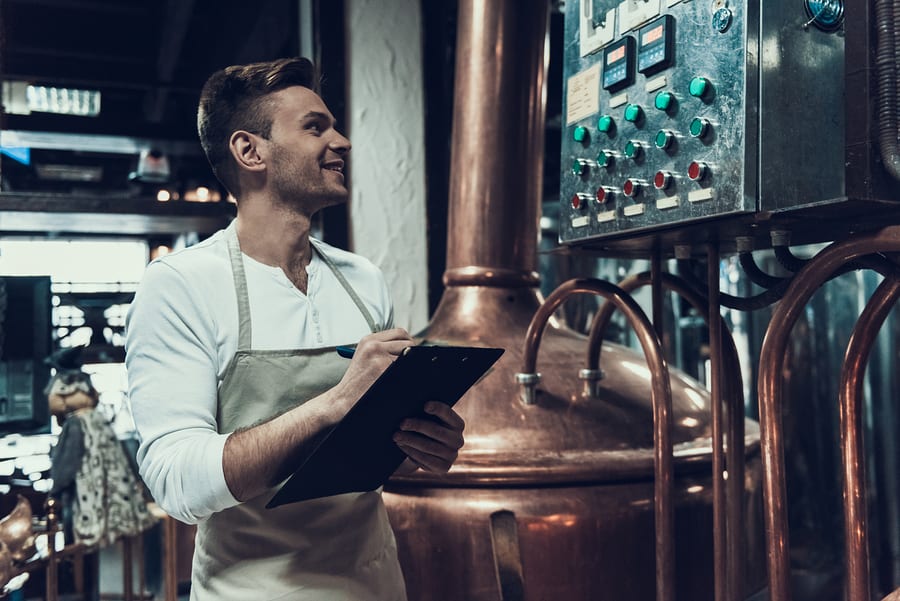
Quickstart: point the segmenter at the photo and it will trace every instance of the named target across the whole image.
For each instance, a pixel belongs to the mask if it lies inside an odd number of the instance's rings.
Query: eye
[[[318,134],[322,132],[322,126],[317,122],[309,122],[305,127],[305,129],[314,133]]]

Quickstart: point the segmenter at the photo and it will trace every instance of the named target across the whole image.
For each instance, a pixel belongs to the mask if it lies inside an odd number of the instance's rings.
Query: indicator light
[[[663,190],[667,189],[670,185],[672,181],[672,174],[666,171],[659,171],[655,174],[653,183],[655,188],[659,190]]]
[[[654,102],[655,108],[662,111],[668,111],[673,106],[675,99],[674,95],[670,92],[666,91],[661,91],[656,96]]]
[[[700,181],[705,177],[709,169],[706,163],[699,161],[694,161],[689,165],[688,172],[688,178],[693,181]]]
[[[628,141],[624,149],[624,153],[625,157],[636,160],[640,157],[642,150],[640,143],[632,140],[633,141]]]
[[[640,189],[640,184],[637,180],[628,178],[623,185],[623,194],[629,198],[633,198],[639,193]]]
[[[597,162],[598,166],[607,168],[611,167],[614,160],[614,156],[610,151],[604,150],[598,154],[597,158]]]
[[[624,116],[625,120],[631,122],[636,122],[640,119],[642,114],[642,110],[640,106],[636,104],[628,104],[625,109]]]
[[[596,190],[595,197],[598,204],[604,204],[608,199],[609,201],[612,194],[612,190],[605,187],[601,187]]]
[[[571,198],[571,205],[573,209],[578,210],[583,208],[585,203],[583,199],[580,194],[576,193]]]
[[[598,118],[597,126],[598,132],[609,134],[613,129],[615,125],[614,121],[612,117],[608,115],[603,115]]]
[[[710,123],[707,119],[697,117],[693,119],[690,125],[690,135],[696,138],[704,138],[709,131]]]
[[[654,142],[656,147],[660,149],[666,149],[670,147],[675,139],[675,136],[673,132],[666,130],[660,130],[656,135]]]
[[[573,175],[578,176],[582,176],[586,174],[587,170],[587,164],[584,160],[580,159],[575,159],[571,166],[571,171]]]
[[[712,87],[711,83],[707,78],[698,76],[692,79],[689,85],[689,91],[690,95],[699,98],[705,97],[710,91]]]
[[[589,132],[587,128],[583,126],[577,126],[573,132],[573,138],[576,142],[587,143],[589,142]]]

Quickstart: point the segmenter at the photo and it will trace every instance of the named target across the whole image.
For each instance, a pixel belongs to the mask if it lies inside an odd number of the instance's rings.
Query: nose
[[[350,151],[351,145],[349,139],[344,136],[339,132],[335,131],[331,141],[329,143],[329,148],[338,154],[343,155]]]

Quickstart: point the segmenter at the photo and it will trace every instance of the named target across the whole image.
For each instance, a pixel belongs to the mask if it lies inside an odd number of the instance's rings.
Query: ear
[[[261,139],[256,135],[243,130],[238,130],[233,133],[229,141],[229,149],[239,168],[258,172],[264,170],[266,166],[264,157],[260,150],[259,146]]]

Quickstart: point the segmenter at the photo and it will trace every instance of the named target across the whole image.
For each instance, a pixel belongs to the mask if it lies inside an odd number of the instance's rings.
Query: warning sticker
[[[600,68],[599,63],[573,76],[568,79],[566,111],[566,124],[568,125],[599,112]]]

